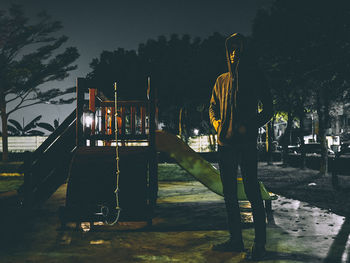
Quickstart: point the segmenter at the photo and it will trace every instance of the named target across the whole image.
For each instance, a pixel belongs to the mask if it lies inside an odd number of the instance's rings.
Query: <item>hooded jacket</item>
[[[273,114],[273,107],[272,98],[266,80],[253,59],[249,58],[246,50],[244,37],[239,34],[234,34],[226,40],[226,52],[228,63],[228,72],[223,74],[218,77],[215,83],[210,101],[209,114],[211,125],[215,121],[221,121],[217,129],[218,137],[218,144],[222,146],[227,145],[233,145],[239,143],[256,142],[258,132],[258,128],[267,123],[271,118]],[[230,42],[240,42],[240,54],[236,63],[232,66],[229,59]],[[258,104],[260,101],[263,106],[262,111],[258,112]]]

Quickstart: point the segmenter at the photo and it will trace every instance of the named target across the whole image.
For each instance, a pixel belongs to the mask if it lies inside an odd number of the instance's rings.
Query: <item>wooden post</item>
[[[155,129],[157,129],[158,125],[159,110],[158,105],[158,91],[156,88],[154,91],[154,98],[155,114]]]
[[[76,145],[77,147],[82,146],[84,145],[83,126],[82,119],[83,115],[84,99],[85,81],[87,81],[83,78],[77,78],[76,85],[76,135]]]
[[[144,135],[145,135],[146,131],[145,133],[146,129],[146,120],[145,122],[146,116],[146,110],[144,106],[142,106],[140,107],[141,123],[141,134]]]
[[[89,110],[93,112],[93,117],[91,127],[91,134],[92,136],[95,135],[95,118],[96,110],[95,103],[96,89],[92,88],[90,88],[89,91]],[[95,141],[96,140],[92,139],[90,141],[90,146],[95,146]]]
[[[149,107],[149,148],[150,152],[149,171],[149,188],[150,190],[149,203],[152,209],[155,207],[158,193],[158,172],[157,153],[155,141],[155,136],[156,124],[155,120],[156,108],[156,104],[155,91],[150,89],[150,76],[148,79]]]
[[[116,119],[114,118],[116,118],[115,113],[115,107],[111,107],[111,134],[112,134],[114,133],[116,129],[115,128],[115,123]]]
[[[121,122],[122,126],[121,124],[121,133],[122,137],[125,135],[126,131],[126,127],[125,125],[126,121],[125,110],[125,106],[121,106],[120,108]]]
[[[131,134],[134,136],[136,133],[136,111],[135,106],[131,106],[130,111],[130,116],[131,114],[130,118]]]
[[[270,200],[265,200],[265,209],[266,213],[271,213],[272,211],[272,201]]]

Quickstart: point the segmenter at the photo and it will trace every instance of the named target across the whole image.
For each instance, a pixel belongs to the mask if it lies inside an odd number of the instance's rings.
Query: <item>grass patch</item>
[[[193,177],[189,174],[177,164],[167,163],[158,164],[158,177],[159,181],[194,181]],[[0,193],[8,191],[17,190],[23,183],[23,177],[19,176],[0,176]],[[7,163],[4,165],[0,162],[0,172],[5,173],[14,173],[18,172],[18,169],[23,162],[17,162],[15,163]]]
[[[162,164],[158,164],[158,180],[161,181],[192,181],[195,179],[177,164],[164,163],[160,163]]]
[[[11,191],[16,190],[23,184],[24,178],[22,177],[17,176],[15,177],[0,177],[0,193],[3,192]]]
[[[23,176],[0,176],[0,193],[10,191],[16,190],[22,185],[24,180]],[[0,162],[0,174],[12,174],[21,173],[23,172],[20,168],[23,163],[18,161],[16,162]]]

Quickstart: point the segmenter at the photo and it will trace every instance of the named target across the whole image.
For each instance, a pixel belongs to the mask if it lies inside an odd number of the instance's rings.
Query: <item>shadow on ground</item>
[[[16,209],[16,200],[2,207],[1,228],[2,233],[0,247],[1,251],[0,262],[68,262],[207,262],[211,263],[220,262],[249,262],[249,252],[243,253],[219,253],[211,250],[212,244],[226,240],[228,236],[226,229],[226,216],[222,198],[209,191],[197,182],[160,182],[159,198],[155,216],[152,227],[147,227],[146,222],[121,222],[114,226],[107,226],[96,222],[92,230],[89,223],[82,223],[82,231],[76,231],[72,223],[68,229],[63,231],[59,230],[60,224],[57,212],[59,206],[64,204],[66,187],[64,184],[49,200],[43,207],[28,211]],[[280,197],[277,201],[273,202],[274,213],[268,216],[268,233],[267,256],[263,262],[342,262],[348,251],[347,238],[349,234],[349,220],[329,212],[295,200]],[[250,247],[253,242],[254,234],[250,210],[248,202],[242,202],[242,220],[244,224],[243,235],[246,248]]]

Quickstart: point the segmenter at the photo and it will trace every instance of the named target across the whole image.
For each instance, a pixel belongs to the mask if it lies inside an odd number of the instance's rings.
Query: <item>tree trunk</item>
[[[321,153],[320,170],[320,174],[326,176],[327,176],[328,166],[328,155],[326,135],[326,131],[322,126],[322,129],[320,124],[319,133],[319,135],[321,147]],[[319,123],[321,124],[321,122]]]
[[[182,129],[182,136],[185,143],[188,144],[189,142],[189,137],[190,133],[189,132],[187,123],[188,121],[187,113],[187,109],[186,108],[183,112],[182,121],[181,119]]]
[[[270,165],[272,164],[272,140],[273,128],[272,123],[271,121],[266,124],[266,146],[267,160],[267,164]]]
[[[188,132],[186,123],[187,121],[187,110],[183,107],[181,107],[179,113],[179,136],[184,142],[188,144],[189,140],[189,132]]]
[[[300,168],[303,169],[305,169],[306,163],[306,157],[304,145],[305,145],[304,136],[305,124],[304,126],[305,117],[305,113],[303,110],[300,116],[300,128],[299,137],[300,141],[301,159]]]
[[[327,176],[328,168],[328,147],[326,137],[326,130],[328,126],[329,120],[329,105],[326,97],[320,98],[320,94],[317,97],[317,112],[319,120],[319,138],[321,150],[320,170],[320,174],[326,176]]]
[[[273,116],[272,120],[271,121],[271,129],[272,129],[270,134],[271,136],[271,138],[272,142],[276,141],[275,130],[274,130],[276,119],[276,112]]]
[[[181,106],[179,113],[178,132],[179,137],[182,138],[182,115],[183,109]]]
[[[291,112],[288,112],[288,115],[287,126],[284,132],[282,139],[282,145],[283,151],[282,155],[283,165],[287,165],[288,163],[288,145],[290,144],[291,132],[293,118]]]
[[[2,91],[0,91],[0,107],[2,126],[2,160],[3,162],[7,162],[8,160],[8,138],[7,119],[8,117],[6,112],[6,108],[5,99],[4,95]]]

